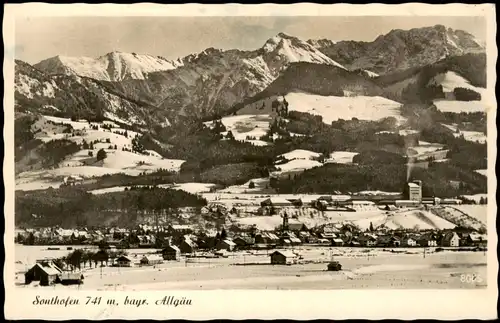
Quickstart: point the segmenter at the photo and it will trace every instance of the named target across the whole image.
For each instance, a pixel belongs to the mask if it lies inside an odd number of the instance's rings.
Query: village
[[[157,215],[150,221],[127,227],[74,228],[27,228],[16,231],[16,243],[27,248],[42,248],[43,257],[35,256],[17,263],[25,269],[17,271],[24,274],[24,286],[36,281],[40,285],[82,285],[88,273],[105,268],[166,268],[208,263],[228,266],[247,265],[295,265],[322,264],[325,271],[344,271],[343,263],[333,259],[333,253],[338,256],[377,257],[381,254],[404,255],[428,255],[446,252],[463,252],[486,251],[487,245],[486,231],[483,223],[461,213],[456,209],[443,207],[457,202],[422,197],[422,182],[416,181],[407,184],[407,192],[402,195],[361,197],[338,195],[296,198],[273,196],[261,199],[257,206],[254,199],[245,200],[240,194],[231,203],[217,194],[205,195],[210,202],[199,211],[220,219],[215,227],[201,227],[193,223],[187,224],[160,222]],[[254,215],[244,219],[258,221],[250,225],[240,222],[242,213],[248,213],[251,208]],[[261,219],[273,219],[275,226],[261,225]],[[323,214],[323,222],[310,222],[315,217],[312,209],[320,218]],[[337,222],[324,214],[337,214]],[[430,225],[421,227],[418,223]]]

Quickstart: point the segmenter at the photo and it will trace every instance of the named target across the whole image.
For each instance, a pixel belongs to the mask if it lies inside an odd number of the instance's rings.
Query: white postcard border
[[[223,5],[202,5],[198,4],[172,5],[139,4],[129,5],[103,4],[99,5],[30,3],[32,4],[6,5],[3,25],[5,53],[4,66],[4,144],[5,228],[4,243],[5,249],[4,280],[6,300],[5,305],[5,316],[9,319],[48,319],[52,320],[121,318],[126,319],[187,319],[196,320],[222,318],[231,319],[277,319],[281,318],[298,319],[329,319],[358,318],[381,319],[385,318],[404,319],[431,318],[436,319],[461,319],[468,318],[489,319],[497,317],[496,302],[498,298],[497,282],[498,262],[496,255],[497,240],[496,229],[496,177],[495,173],[496,153],[496,100],[494,94],[496,78],[495,69],[497,50],[495,42],[496,26],[494,5],[465,5],[459,4],[433,5],[414,3],[399,5],[383,5],[379,4],[361,5],[340,4],[336,5],[320,5],[306,3],[283,6],[274,4],[254,5],[227,4]],[[344,290],[322,291],[261,291],[257,290],[126,292],[62,291],[15,289],[14,284],[14,161],[13,157],[14,93],[13,89],[14,71],[13,61],[15,48],[14,29],[15,16],[185,16],[187,12],[189,16],[307,16],[347,15],[356,16],[407,16],[412,15],[441,16],[486,16],[488,20],[488,36],[487,43],[488,85],[492,99],[488,116],[488,233],[488,288],[484,290]],[[32,304],[37,295],[51,297],[56,295],[60,298],[77,297],[84,303],[86,296],[121,299],[127,296],[138,299],[147,298],[151,303],[147,306],[132,307],[116,306],[48,306],[38,307]],[[192,300],[192,306],[167,307],[154,305],[154,301],[170,295],[179,298],[186,297]]]

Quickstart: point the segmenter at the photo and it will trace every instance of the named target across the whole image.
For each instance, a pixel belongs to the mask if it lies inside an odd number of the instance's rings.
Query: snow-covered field
[[[435,84],[443,86],[443,92],[453,92],[454,89],[459,87],[469,89],[479,93],[483,98],[486,94],[486,89],[478,87],[471,85],[469,81],[464,78],[456,73],[451,71],[447,71],[449,72],[439,74],[434,77],[431,81]]]
[[[478,169],[480,170],[476,170],[474,171],[484,176],[487,176],[488,172],[488,170],[486,169]]]
[[[100,123],[90,123],[85,120],[73,121],[69,119],[50,116],[41,116],[32,126],[35,137],[45,142],[57,139],[66,139],[82,145],[84,141],[89,145],[89,149],[83,149],[69,156],[59,164],[58,168],[40,171],[28,171],[19,174],[16,179],[16,189],[30,190],[51,187],[58,187],[61,183],[60,177],[76,175],[86,179],[112,174],[122,173],[133,176],[137,176],[144,172],[148,173],[161,169],[166,169],[172,171],[178,171],[184,160],[164,159],[157,151],[148,150],[143,154],[132,152],[132,139],[140,133],[120,128],[114,121],[104,121]],[[105,149],[107,156],[103,161],[97,162],[96,157],[99,149]],[[72,126],[70,132],[63,133],[68,126]]]
[[[384,288],[388,289],[415,288],[413,289],[482,288],[487,287],[486,262],[487,257],[484,253],[444,251],[437,253],[427,248],[425,257],[423,248],[399,249],[400,253],[394,253],[378,249],[321,247],[322,246],[300,246],[285,250],[299,254],[305,262],[289,266],[270,265],[270,254],[276,250],[228,252],[226,258],[191,258],[181,257],[180,261],[170,261],[154,266],[112,267],[84,268],[84,285],[65,286],[58,284],[47,288],[61,290],[75,289],[94,290],[135,291],[156,290],[194,290],[239,289],[296,290]],[[457,277],[464,273],[474,273],[480,275],[483,279],[482,283],[463,284]],[[35,282],[25,286],[22,270],[16,273],[16,285],[20,288],[42,288]],[[339,261],[342,266],[342,271],[334,272],[325,270],[327,263],[333,260]]]
[[[472,85],[465,79],[456,73],[449,71],[448,72],[437,75],[431,80],[434,84],[443,85],[443,93],[453,93],[454,89],[459,87],[469,89],[481,94],[481,101],[460,101],[440,99],[433,101],[438,110],[445,112],[452,112],[456,113],[465,112],[486,112],[488,97],[489,94],[485,88],[476,87]]]
[[[452,206],[457,209],[458,209],[472,217],[486,224],[488,219],[488,206],[486,205],[469,205],[461,204],[463,205],[458,205]],[[467,198],[476,199],[480,199],[481,196],[486,197],[487,197],[487,194],[476,194],[478,195],[470,196],[466,196]],[[496,217],[496,213],[490,213],[491,218],[492,217]]]
[[[280,214],[286,212],[288,215],[296,217],[297,221],[303,223],[310,228],[320,225],[336,223],[350,223],[357,226],[362,230],[370,229],[370,222],[375,228],[382,224],[391,229],[400,229],[398,228],[411,229],[418,228],[422,230],[427,229],[452,229],[456,225],[448,221],[427,211],[415,209],[405,209],[392,212],[383,211],[374,206],[357,206],[358,212],[331,211],[320,212],[312,208],[307,207],[295,208],[292,207],[280,209],[279,214],[274,216],[257,216],[239,217],[235,219],[238,223],[245,225],[254,225],[261,230],[273,230],[281,224],[283,220]]]
[[[289,172],[293,172],[310,169],[315,167],[319,167],[323,165],[323,164],[319,162],[314,160],[294,159],[284,164],[280,164],[275,166],[278,170],[272,173],[275,173],[280,174]]]
[[[307,160],[311,160],[320,156],[320,154],[318,153],[307,150],[297,149],[281,155],[277,157],[282,157],[288,160],[298,159]]]
[[[256,178],[246,182],[245,184],[240,185],[236,185],[230,186],[218,191],[218,192],[223,193],[256,193],[261,192],[267,190],[269,190],[269,182],[270,182],[269,178]],[[250,188],[250,183],[254,183],[254,188]]]
[[[331,153],[329,157],[325,162],[327,163],[348,164],[352,164],[354,156],[358,155],[359,153],[354,152],[342,151],[336,151]]]
[[[442,149],[444,145],[436,143],[430,143],[422,141],[419,141],[419,145],[418,146],[414,146],[410,148],[412,150],[418,155],[429,153]]]
[[[484,133],[475,131],[461,131],[457,133],[457,125],[455,124],[451,125],[445,124],[441,124],[453,132],[454,137],[459,137],[463,135],[464,139],[468,141],[477,142],[483,144],[487,143],[487,137]]]
[[[212,188],[216,186],[216,184],[208,183],[182,183],[178,184],[160,184],[156,186],[160,188],[165,188],[178,190],[182,190],[189,193],[194,194],[199,194],[201,193],[210,192]],[[114,187],[92,190],[88,193],[95,194],[103,194],[113,192],[120,192],[126,189],[130,189],[130,186],[114,186]],[[142,187],[146,185],[137,185],[137,187]]]
[[[258,139],[267,133],[272,118],[268,115],[262,114],[264,115],[241,115],[225,117],[221,119],[222,124],[226,127],[226,131],[221,134],[226,135],[228,131],[231,131],[235,139],[237,140],[250,142],[256,145],[265,145],[269,144]],[[205,122],[208,127],[213,127],[214,123],[213,121]],[[247,139],[247,137],[257,138],[255,139]]]
[[[446,112],[452,112],[456,113],[465,112],[485,112],[487,107],[483,102],[479,101],[463,101],[441,100],[436,100],[433,102],[439,111]]]
[[[285,97],[289,104],[289,110],[292,111],[306,112],[315,115],[319,115],[323,117],[323,122],[329,124],[333,121],[340,119],[349,120],[355,117],[361,120],[377,120],[388,117],[394,117],[399,120],[403,120],[399,110],[401,104],[397,102],[381,97],[358,96],[350,97],[326,96],[315,95],[306,93],[288,93]]]

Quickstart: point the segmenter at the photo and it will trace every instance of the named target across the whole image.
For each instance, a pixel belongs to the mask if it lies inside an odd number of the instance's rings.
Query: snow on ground
[[[277,157],[282,157],[288,160],[300,159],[305,160],[311,160],[320,156],[320,154],[312,151],[299,149],[297,149],[284,154],[283,154]]]
[[[111,187],[107,188],[99,189],[89,191],[87,192],[96,195],[115,192],[120,192],[125,191],[126,188],[130,188],[130,186],[114,186],[116,187]]]
[[[311,160],[294,159],[284,164],[276,165],[277,170],[278,169],[277,173],[282,173],[292,171],[304,170],[322,166],[323,164],[317,161]]]
[[[222,124],[226,127],[226,131],[231,131],[236,140],[249,141],[257,145],[263,145],[264,142],[259,140],[259,138],[265,135],[269,128],[269,125],[272,119],[269,115],[239,115],[235,116],[231,116],[225,117],[221,119]],[[210,122],[205,122],[206,126],[213,127],[213,121],[208,121]],[[256,139],[247,139],[247,137],[252,137]]]
[[[179,190],[182,190],[192,194],[198,194],[208,192],[214,187],[216,186],[216,184],[208,183],[182,183],[178,184],[161,184],[156,186],[160,188]],[[88,193],[95,194],[103,194],[113,192],[119,192],[123,191],[127,188],[131,189],[129,188],[132,186],[114,186],[114,187],[92,190]],[[147,185],[134,185],[137,187],[143,187]]]
[[[379,77],[379,74],[376,73],[368,70],[364,70],[364,71],[369,77],[374,78]]]
[[[156,71],[163,71],[173,69],[181,65],[178,61],[169,61],[165,59],[148,55],[144,55],[132,53],[112,52],[97,58],[83,57],[75,57],[59,56],[58,58],[65,67],[77,75],[85,76],[101,80],[110,81],[119,81],[127,78],[138,79],[144,79],[147,74]],[[109,74],[108,71],[114,71]],[[44,64],[43,60],[40,64]],[[48,63],[51,63],[49,58]]]
[[[463,101],[441,100],[435,100],[433,103],[439,111],[446,112],[452,112],[456,113],[465,112],[485,112],[487,108],[487,105],[480,101]]]
[[[399,130],[398,134],[401,136],[406,136],[416,134],[420,133],[419,132],[418,130],[408,129],[401,129],[403,130]]]
[[[340,119],[350,120],[354,117],[363,120],[377,120],[388,117],[394,117],[399,120],[403,120],[399,110],[401,104],[397,102],[378,96],[373,97],[365,96],[344,97],[332,96],[323,96],[304,93],[288,93],[285,97],[289,104],[289,110],[292,111],[306,112],[315,115],[319,115],[323,117],[323,122],[329,124],[333,121]]]
[[[243,140],[250,143],[254,145],[255,146],[268,146],[269,144],[270,143],[260,140]]]
[[[327,163],[348,164],[352,164],[354,156],[358,155],[359,153],[354,152],[342,151],[336,151],[331,153],[329,157],[325,162]]]
[[[474,218],[480,221],[485,224],[488,223],[488,209],[487,205],[467,205],[464,204],[460,205],[454,205],[453,207],[460,210],[465,213]],[[493,219],[496,217],[496,213],[491,213],[490,211],[490,215]]]
[[[92,149],[83,149],[69,156],[59,164],[59,168],[38,172],[27,172],[19,174],[17,184],[24,189],[35,189],[43,187],[58,187],[61,183],[59,179],[53,180],[59,176],[76,175],[88,178],[101,176],[109,174],[124,173],[133,176],[137,176],[144,172],[153,172],[159,169],[166,169],[172,171],[179,171],[180,167],[184,160],[165,159],[157,152],[149,150],[142,154],[124,150],[132,150],[132,139],[140,133],[120,128],[114,121],[105,121],[101,123],[89,123],[85,120],[73,121],[69,119],[50,116],[42,116],[32,126],[35,137],[46,142],[56,139],[66,139],[82,145],[84,141],[88,144],[92,144]],[[108,156],[102,161],[96,162],[97,151],[104,149]],[[73,129],[68,134],[66,125],[70,125]],[[106,130],[103,126],[111,128]],[[94,130],[97,125],[98,130]]]
[[[226,193],[245,193],[260,192],[264,190],[269,189],[269,178],[255,178],[257,179],[252,179],[247,182],[244,184],[240,185],[236,185],[230,186],[219,191],[217,192]],[[252,183],[254,184],[254,188],[249,188],[251,182]]]
[[[366,190],[364,191],[357,192],[357,195],[399,195],[402,193],[400,192],[391,192],[381,191],[379,190],[373,191]]]
[[[62,180],[58,181],[52,180],[46,180],[40,179],[42,180],[37,180],[29,181],[25,182],[21,180],[21,181],[16,180],[15,186],[15,190],[29,191],[36,190],[42,190],[50,188],[59,188],[62,183]]]
[[[351,223],[357,226],[362,230],[369,229],[371,223],[375,228],[383,224],[387,227],[394,229],[402,228],[411,229],[417,227],[421,229],[450,229],[456,227],[452,223],[429,212],[425,211],[408,209],[389,213],[374,208],[363,210],[356,212],[328,211],[322,213],[311,208],[290,208],[286,214],[297,215],[297,221],[304,223],[309,228],[329,223]],[[274,216],[255,216],[236,218],[237,223],[248,225],[256,225],[259,230],[272,230],[281,224],[283,220],[279,214]],[[313,215],[311,218],[311,211]]]
[[[182,183],[180,184],[176,184],[172,185],[168,184],[164,185],[158,185],[159,187],[163,187],[178,190],[182,190],[189,193],[194,194],[198,194],[208,192],[210,192],[212,188],[213,188],[217,185],[216,184],[208,183]]]
[[[451,71],[447,71],[449,72],[438,74],[429,82],[433,82],[435,84],[443,86],[443,92],[447,93],[448,92],[453,92],[454,89],[459,87],[469,89],[481,94],[482,98],[485,96],[486,89],[478,87],[471,85],[469,81],[464,78],[456,73]]]
[[[452,131],[454,136],[456,137],[460,137],[463,135],[464,139],[468,141],[474,142],[478,142],[484,145],[487,141],[487,137],[484,133],[475,131],[459,131],[457,134],[457,128],[456,124],[451,125],[445,124],[441,124],[445,127]]]
[[[164,159],[160,157],[142,155],[126,151],[113,150],[109,150],[106,158],[104,161],[103,167],[110,168],[117,168],[126,170],[131,169],[135,169],[143,171],[154,171],[160,168],[162,168],[174,171],[178,171],[184,160]]]
[[[488,170],[486,169],[482,169],[478,170],[476,170],[474,171],[484,176],[487,176]]]
[[[436,143],[431,143],[420,141],[419,140],[419,145],[417,146],[410,147],[410,149],[415,151],[417,154],[418,155],[433,152],[441,149],[445,146],[444,145]]]

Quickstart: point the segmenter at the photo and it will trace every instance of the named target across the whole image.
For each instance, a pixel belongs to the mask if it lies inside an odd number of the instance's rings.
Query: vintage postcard
[[[252,319],[331,319],[354,318],[383,319],[494,319],[497,313],[496,151],[496,25],[494,4],[317,5],[313,4],[278,5],[200,4],[171,5],[139,4],[130,5],[38,4],[5,5],[4,28],[4,107],[5,265],[6,317],[10,319]]]

